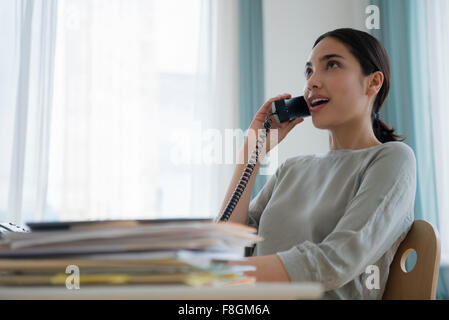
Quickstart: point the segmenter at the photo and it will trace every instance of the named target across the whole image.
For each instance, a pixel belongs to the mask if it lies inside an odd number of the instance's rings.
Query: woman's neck
[[[368,125],[360,122],[353,125],[343,125],[329,130],[329,145],[331,150],[346,149],[350,149],[354,150],[367,148],[382,144],[376,137],[372,129],[371,124]]]

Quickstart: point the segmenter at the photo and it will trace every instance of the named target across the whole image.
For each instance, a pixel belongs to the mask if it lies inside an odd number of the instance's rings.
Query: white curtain
[[[0,134],[1,138],[0,155],[0,220],[20,223],[25,220],[33,220],[42,218],[45,208],[45,198],[47,186],[49,135],[49,124],[52,106],[53,76],[56,18],[56,0],[29,1],[25,0],[11,1],[1,2],[0,16],[2,27],[2,32],[5,36],[1,36],[0,55],[2,75],[0,77]]]
[[[154,133],[160,129],[155,113],[156,106],[155,87],[156,81],[153,1],[143,0],[110,0],[80,1],[66,0],[60,2],[58,13],[59,21],[57,35],[54,110],[52,119],[49,182],[45,220],[72,220],[134,218],[149,218],[154,216],[155,190],[154,183],[156,166]]]
[[[111,0],[13,1],[0,3],[1,60],[0,86],[0,221],[9,221],[21,224],[31,220],[67,220],[189,217],[215,217],[223,199],[234,165],[223,163],[224,157],[211,164],[208,149],[224,144],[224,130],[238,127],[238,50],[237,1],[197,0]],[[200,162],[190,157],[180,162],[176,155],[181,147],[196,158],[195,150],[200,150]],[[221,141],[207,139],[209,129],[218,130]]]
[[[193,151],[191,170],[192,174],[190,215],[197,217],[208,217],[215,218],[219,211],[235,167],[235,156],[242,141],[242,135],[238,135],[239,120],[238,116],[239,94],[239,51],[238,0],[202,0],[200,45],[197,69],[195,104],[194,111],[194,124],[201,128],[201,154],[195,153],[197,143],[194,137],[189,149]],[[198,162],[202,165],[194,164]]]
[[[435,156],[435,165],[437,173],[436,177],[437,181],[440,237],[442,248],[441,264],[449,265],[449,162],[449,129],[448,125],[449,117],[449,105],[447,97],[449,85],[449,62],[447,57],[449,57],[449,4],[447,0],[433,0],[427,2],[429,27],[428,30],[430,78],[431,98],[433,125],[433,132]]]

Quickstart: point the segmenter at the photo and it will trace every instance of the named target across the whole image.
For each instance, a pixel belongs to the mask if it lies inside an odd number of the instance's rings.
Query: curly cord
[[[228,221],[232,213],[237,205],[240,198],[244,191],[255,168],[259,157],[260,150],[265,143],[266,138],[271,127],[272,119],[268,118],[276,113],[272,113],[267,116],[264,123],[265,133],[260,136],[260,140],[257,138],[255,149],[252,154],[243,172],[238,184],[220,218],[219,221]]]

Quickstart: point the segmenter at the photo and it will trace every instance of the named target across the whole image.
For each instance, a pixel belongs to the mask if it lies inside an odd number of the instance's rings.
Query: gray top
[[[416,161],[412,148],[401,142],[390,142],[361,150],[332,150],[322,154],[291,157],[282,163],[250,204],[247,224],[258,229],[258,234],[265,239],[249,250],[248,255],[256,256],[278,254],[287,271],[291,281],[317,281],[323,284],[325,292],[323,299],[381,299],[385,288],[391,262],[400,243],[405,237],[414,220],[414,203],[416,188]]]

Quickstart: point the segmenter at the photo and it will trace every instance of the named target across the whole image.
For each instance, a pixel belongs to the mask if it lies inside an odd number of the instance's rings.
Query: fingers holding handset
[[[267,139],[266,154],[276,145],[281,142],[292,129],[298,124],[305,120],[302,118],[297,118],[293,120],[287,122],[279,123],[271,116],[270,116],[271,122],[270,121],[271,126],[269,136],[268,134]],[[291,99],[291,94],[285,93],[269,99],[265,102],[256,114],[249,128],[257,131],[264,128],[265,119],[273,113],[273,109],[272,105],[275,101],[287,99]],[[276,139],[269,139],[274,134],[276,135]]]
[[[273,111],[272,106],[274,102],[280,100],[289,99],[291,98],[291,94],[290,94],[284,93],[286,94],[281,94],[275,97],[271,98],[264,103],[258,111],[255,116],[253,122],[257,122],[263,124],[265,121],[266,117],[272,113],[273,113]]]

